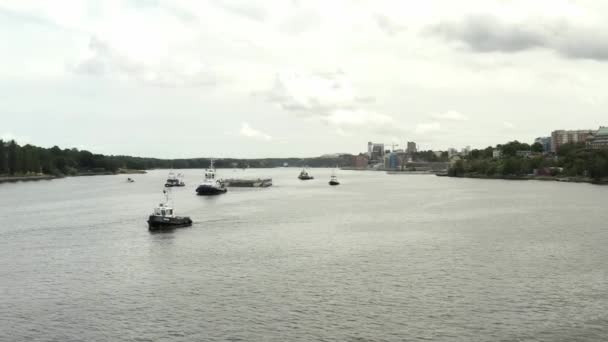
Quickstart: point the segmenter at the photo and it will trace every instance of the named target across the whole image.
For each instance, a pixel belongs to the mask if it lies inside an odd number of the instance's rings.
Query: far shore
[[[491,176],[475,174],[466,174],[462,176],[449,176],[447,177],[460,178],[490,179],[511,180],[525,180],[548,181],[564,182],[575,183],[586,183],[598,185],[608,185],[608,178],[601,179],[599,180],[587,177],[576,177],[554,176],[538,176],[528,175],[518,176],[514,175],[508,176]]]
[[[12,176],[0,176],[0,184],[4,183],[21,182],[33,181],[50,180],[63,178],[70,177],[93,176],[111,175],[130,174],[143,174],[148,173],[144,170],[121,169],[116,172],[111,172],[107,171],[100,172],[86,171],[71,175],[56,175],[38,174],[34,175]]]

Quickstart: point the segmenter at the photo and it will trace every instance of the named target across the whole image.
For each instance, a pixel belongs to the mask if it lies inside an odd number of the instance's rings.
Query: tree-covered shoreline
[[[583,178],[598,182],[608,177],[608,150],[589,149],[584,143],[568,144],[562,145],[557,154],[543,153],[540,144],[531,145],[514,141],[503,145],[499,145],[495,148],[489,147],[483,150],[474,150],[467,156],[452,163],[448,172],[448,176],[459,177],[500,178],[512,179],[533,177],[570,177]],[[501,151],[501,156],[496,159],[493,155],[494,148]]]
[[[129,170],[207,168],[211,158],[168,159],[96,154],[89,151],[74,148],[68,149],[62,149],[57,146],[50,148],[45,148],[27,144],[22,146],[13,140],[7,142],[0,140],[0,176],[24,176],[51,175],[60,177],[93,174],[114,174]],[[243,159],[229,158],[215,159],[216,168],[262,168],[281,167],[286,163],[290,166],[331,167],[351,165],[353,155],[344,154],[336,157],[298,158],[281,158]]]

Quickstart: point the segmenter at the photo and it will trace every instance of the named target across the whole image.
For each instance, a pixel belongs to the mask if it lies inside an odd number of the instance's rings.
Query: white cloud
[[[516,127],[515,124],[514,124],[510,122],[505,121],[504,123],[503,121],[503,127],[509,129],[514,129]]]
[[[345,78],[343,72],[339,71],[325,73],[309,73],[287,72],[276,74],[273,88],[264,93],[268,100],[277,104],[284,110],[298,112],[302,112],[312,115],[325,115],[335,109],[340,108],[348,108],[354,106],[356,97],[353,87]]]
[[[385,15],[381,14],[375,14],[375,20],[378,26],[387,34],[392,36],[397,34],[407,29],[404,25],[397,23],[391,18]]]
[[[188,61],[164,60],[155,64],[150,64],[132,59],[122,54],[107,43],[95,37],[91,37],[89,45],[89,54],[72,67],[72,71],[78,74],[93,76],[105,76],[137,81],[151,85],[165,87],[194,87],[214,85],[218,80],[217,75],[202,63],[195,61]]]
[[[435,119],[441,120],[460,121],[465,121],[469,120],[469,118],[461,113],[456,111],[451,110],[446,112],[434,114],[431,116]]]
[[[251,127],[248,123],[244,122],[241,125],[240,135],[246,137],[260,140],[269,141],[273,140],[273,137],[269,135]]]
[[[417,124],[415,128],[415,133],[420,134],[426,134],[436,132],[441,130],[441,124],[437,122],[432,122],[430,123],[425,123]]]
[[[276,104],[284,111],[294,113],[296,117],[315,118],[336,128],[343,133],[356,131],[384,133],[403,131],[392,116],[369,109],[367,105],[373,104],[373,96],[359,96],[352,85],[348,80],[344,72],[338,70],[330,72],[320,72],[308,74],[294,73],[285,73],[276,75],[273,87],[270,91],[258,93],[262,95],[269,101]]]
[[[420,2],[390,0],[364,1],[342,0],[269,0],[254,2],[243,0],[123,0],[64,2],[22,0],[0,2],[2,13],[0,83],[4,95],[0,107],[3,128],[18,135],[31,135],[36,142],[50,146],[63,143],[55,132],[64,128],[77,133],[74,144],[81,141],[88,146],[109,146],[106,152],[151,155],[182,153],[195,156],[218,152],[204,139],[214,139],[228,155],[309,155],[334,150],[359,152],[369,140],[387,141],[394,136],[400,141],[415,140],[433,148],[473,145],[482,147],[504,142],[505,137],[528,141],[541,134],[549,134],[553,128],[592,128],[606,124],[607,97],[602,90],[608,79],[608,63],[605,34],[608,21],[608,1],[541,0],[431,0]],[[273,143],[242,146],[242,139],[234,139],[242,127],[233,123],[249,122],[268,132],[294,132],[288,144],[280,145],[280,138],[273,137]],[[173,141],[189,140],[182,150],[154,144],[160,131]],[[129,134],[133,124],[139,125],[142,139],[122,147],[114,142]],[[184,124],[177,130],[166,132],[166,121],[154,119],[175,116]],[[476,135],[463,130],[447,129],[466,121],[475,119]],[[244,132],[265,142],[269,135],[247,125]],[[438,112],[438,104],[446,104],[459,111]],[[267,101],[257,101],[249,95],[261,89],[269,90],[258,94]],[[518,125],[503,125],[504,116]],[[200,127],[209,128],[206,136],[198,134]],[[108,134],[95,134],[101,127],[108,128]],[[232,136],[221,134],[231,130]]]
[[[336,134],[342,137],[349,137],[353,135],[354,134],[350,133],[339,127],[336,130]]]

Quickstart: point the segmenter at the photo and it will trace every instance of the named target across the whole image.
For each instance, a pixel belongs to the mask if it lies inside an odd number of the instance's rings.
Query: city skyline
[[[13,1],[0,3],[0,47],[4,52],[0,66],[0,87],[5,95],[0,103],[0,138],[42,146],[86,149],[97,153],[165,158],[218,157],[254,158],[267,157],[307,157],[339,152],[356,154],[365,151],[365,142],[396,143],[405,149],[408,141],[416,141],[419,149],[447,151],[451,147],[483,148],[515,140],[530,143],[557,130],[597,129],[607,124],[608,95],[602,89],[608,78],[608,45],[604,36],[608,5],[600,1],[477,1],[380,2],[338,1],[329,4],[319,1],[131,1],[77,3]]]

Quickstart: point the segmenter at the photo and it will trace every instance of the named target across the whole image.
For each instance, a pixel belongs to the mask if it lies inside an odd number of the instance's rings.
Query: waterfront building
[[[516,151],[516,155],[520,157],[530,158],[528,157],[532,156],[532,152],[528,150],[518,150],[520,151]]]
[[[608,127],[604,127],[602,126],[593,137],[589,138],[587,142],[587,146],[592,149],[608,149]]]
[[[378,143],[368,142],[368,158],[372,161],[378,161],[382,162],[385,154],[385,150],[384,145],[383,143]]]
[[[543,147],[543,152],[550,152],[551,150],[551,137],[537,137],[534,142],[536,143],[540,143]]]
[[[495,148],[494,150],[493,148],[492,155],[494,159],[498,159],[501,158],[502,154],[502,151],[499,149]]]
[[[458,151],[454,148],[449,148],[448,151],[448,158],[452,158],[454,156],[458,155]]]
[[[572,143],[586,143],[588,139],[592,137],[596,132],[592,130],[557,130],[552,132],[551,137],[551,152],[556,153],[563,144]]]
[[[408,140],[407,145],[407,147],[406,152],[410,154],[416,153],[417,151],[417,147],[415,142],[409,142]]]
[[[457,154],[454,155],[450,157],[449,158],[449,164],[450,166],[454,166],[456,162],[462,160],[462,158]]]
[[[399,169],[401,166],[401,158],[399,155],[399,153],[390,153],[388,156],[388,165],[385,165],[390,169]]]
[[[467,146],[461,150],[463,151],[461,152],[462,156],[467,156],[469,155],[471,151],[471,147],[469,146]]]
[[[369,159],[367,155],[363,154],[359,154],[359,155],[353,157],[353,167],[361,169],[363,169],[367,168],[369,163]]]

